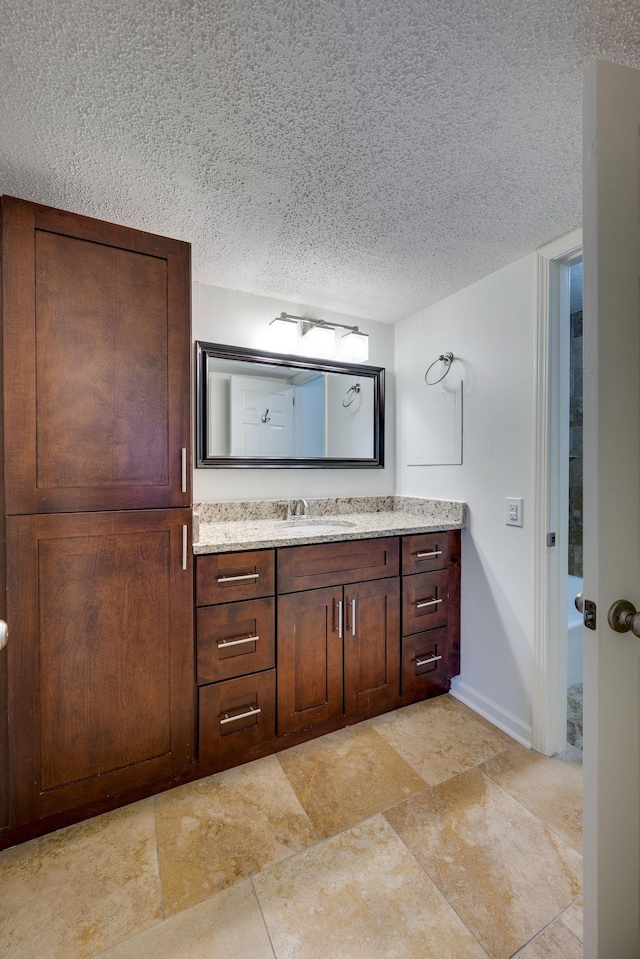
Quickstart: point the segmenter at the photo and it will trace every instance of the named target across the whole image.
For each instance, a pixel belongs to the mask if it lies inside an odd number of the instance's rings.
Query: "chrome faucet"
[[[299,499],[295,504],[293,510],[293,516],[309,516],[308,504],[305,499]]]

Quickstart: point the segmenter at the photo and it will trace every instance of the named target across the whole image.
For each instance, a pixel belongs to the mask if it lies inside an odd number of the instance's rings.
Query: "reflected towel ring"
[[[449,371],[455,355],[449,351],[441,355],[427,368],[424,379],[427,385],[435,385],[441,382],[445,378]],[[445,366],[444,372],[442,374],[439,379],[430,381],[428,378],[429,371],[439,362],[443,362]]]
[[[358,382],[355,385],[351,386],[345,395],[342,402],[343,407],[348,407],[352,404],[356,397],[361,391],[361,386]],[[350,398],[348,397],[352,394]]]

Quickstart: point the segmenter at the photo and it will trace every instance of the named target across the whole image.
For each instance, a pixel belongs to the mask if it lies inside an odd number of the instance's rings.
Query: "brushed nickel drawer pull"
[[[187,492],[187,449],[182,447],[181,452],[181,491],[185,493]]]
[[[436,557],[443,554],[443,550],[437,550],[431,552],[419,553],[415,554],[417,559],[427,558],[431,558]]]
[[[415,606],[419,609],[439,604],[443,602],[443,599],[437,598],[438,599],[433,599],[426,601],[416,601]]]
[[[238,715],[229,717],[227,713],[224,714],[224,718],[219,720],[220,725],[246,718],[257,715],[262,712],[260,708],[250,708],[249,710]]]
[[[436,662],[442,659],[442,654],[437,656],[433,656],[430,658],[421,660],[416,658],[415,665],[417,666],[421,666]]]
[[[219,649],[235,646],[252,642],[257,642],[260,637],[256,635],[256,636],[249,635],[245,638],[241,638],[233,640],[223,640],[216,642]]]
[[[338,634],[338,638],[341,639],[343,638],[343,603],[340,599],[337,604],[338,626],[336,627]]]
[[[217,583],[240,581],[246,580],[255,579],[259,578],[260,573],[255,573],[251,574],[247,574],[234,576],[217,576]]]

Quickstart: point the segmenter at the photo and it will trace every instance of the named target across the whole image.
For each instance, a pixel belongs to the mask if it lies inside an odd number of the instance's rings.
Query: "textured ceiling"
[[[635,0],[257,0],[0,0],[0,191],[188,240],[193,244],[193,277],[203,282],[386,321],[405,317],[581,223],[581,87],[583,65],[597,56],[640,67],[640,4]]]

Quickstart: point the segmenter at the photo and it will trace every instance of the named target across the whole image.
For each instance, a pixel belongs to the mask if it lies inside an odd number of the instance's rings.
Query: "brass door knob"
[[[640,638],[640,612],[637,612],[633,604],[625,600],[617,600],[610,608],[608,614],[608,622],[610,626],[614,631],[624,633],[630,631],[636,636]]]

